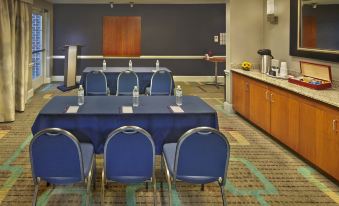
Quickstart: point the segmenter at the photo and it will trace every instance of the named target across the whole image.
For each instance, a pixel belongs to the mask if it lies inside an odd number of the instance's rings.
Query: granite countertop
[[[294,84],[288,82],[288,80],[279,79],[267,76],[266,74],[263,74],[256,70],[249,71],[245,71],[241,69],[231,69],[231,71],[262,81],[267,83],[299,94],[319,101],[339,108],[339,88],[332,88],[324,90],[315,90],[304,87]]]

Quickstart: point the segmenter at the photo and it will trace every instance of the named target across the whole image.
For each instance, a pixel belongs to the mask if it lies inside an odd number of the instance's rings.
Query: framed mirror
[[[339,62],[339,0],[291,0],[290,37],[290,55],[295,56],[331,61]]]

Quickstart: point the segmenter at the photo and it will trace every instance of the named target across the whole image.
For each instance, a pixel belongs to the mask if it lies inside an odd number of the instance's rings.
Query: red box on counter
[[[302,76],[302,77],[294,78],[290,78],[287,80],[291,83],[317,90],[322,90],[327,89],[332,87],[332,85],[331,66],[301,61],[300,64],[300,68]]]

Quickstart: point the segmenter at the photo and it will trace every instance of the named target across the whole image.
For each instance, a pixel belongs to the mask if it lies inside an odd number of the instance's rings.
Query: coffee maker
[[[266,73],[264,74],[268,73],[271,69],[271,62],[273,58],[272,53],[271,55],[271,50],[267,49],[261,49],[260,51],[259,49],[257,53],[262,56],[261,63],[261,73]]]
[[[272,59],[271,64],[271,68],[268,73],[270,74],[268,75],[275,76],[280,76],[280,69],[279,67],[280,61],[276,59]]]

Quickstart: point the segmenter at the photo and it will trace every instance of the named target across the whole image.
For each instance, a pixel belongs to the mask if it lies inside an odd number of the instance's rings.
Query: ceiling
[[[217,4],[224,3],[227,1],[225,0],[47,0],[50,2],[57,4],[107,4],[111,2],[113,2],[116,4],[129,4],[130,2],[134,2],[134,4]]]

